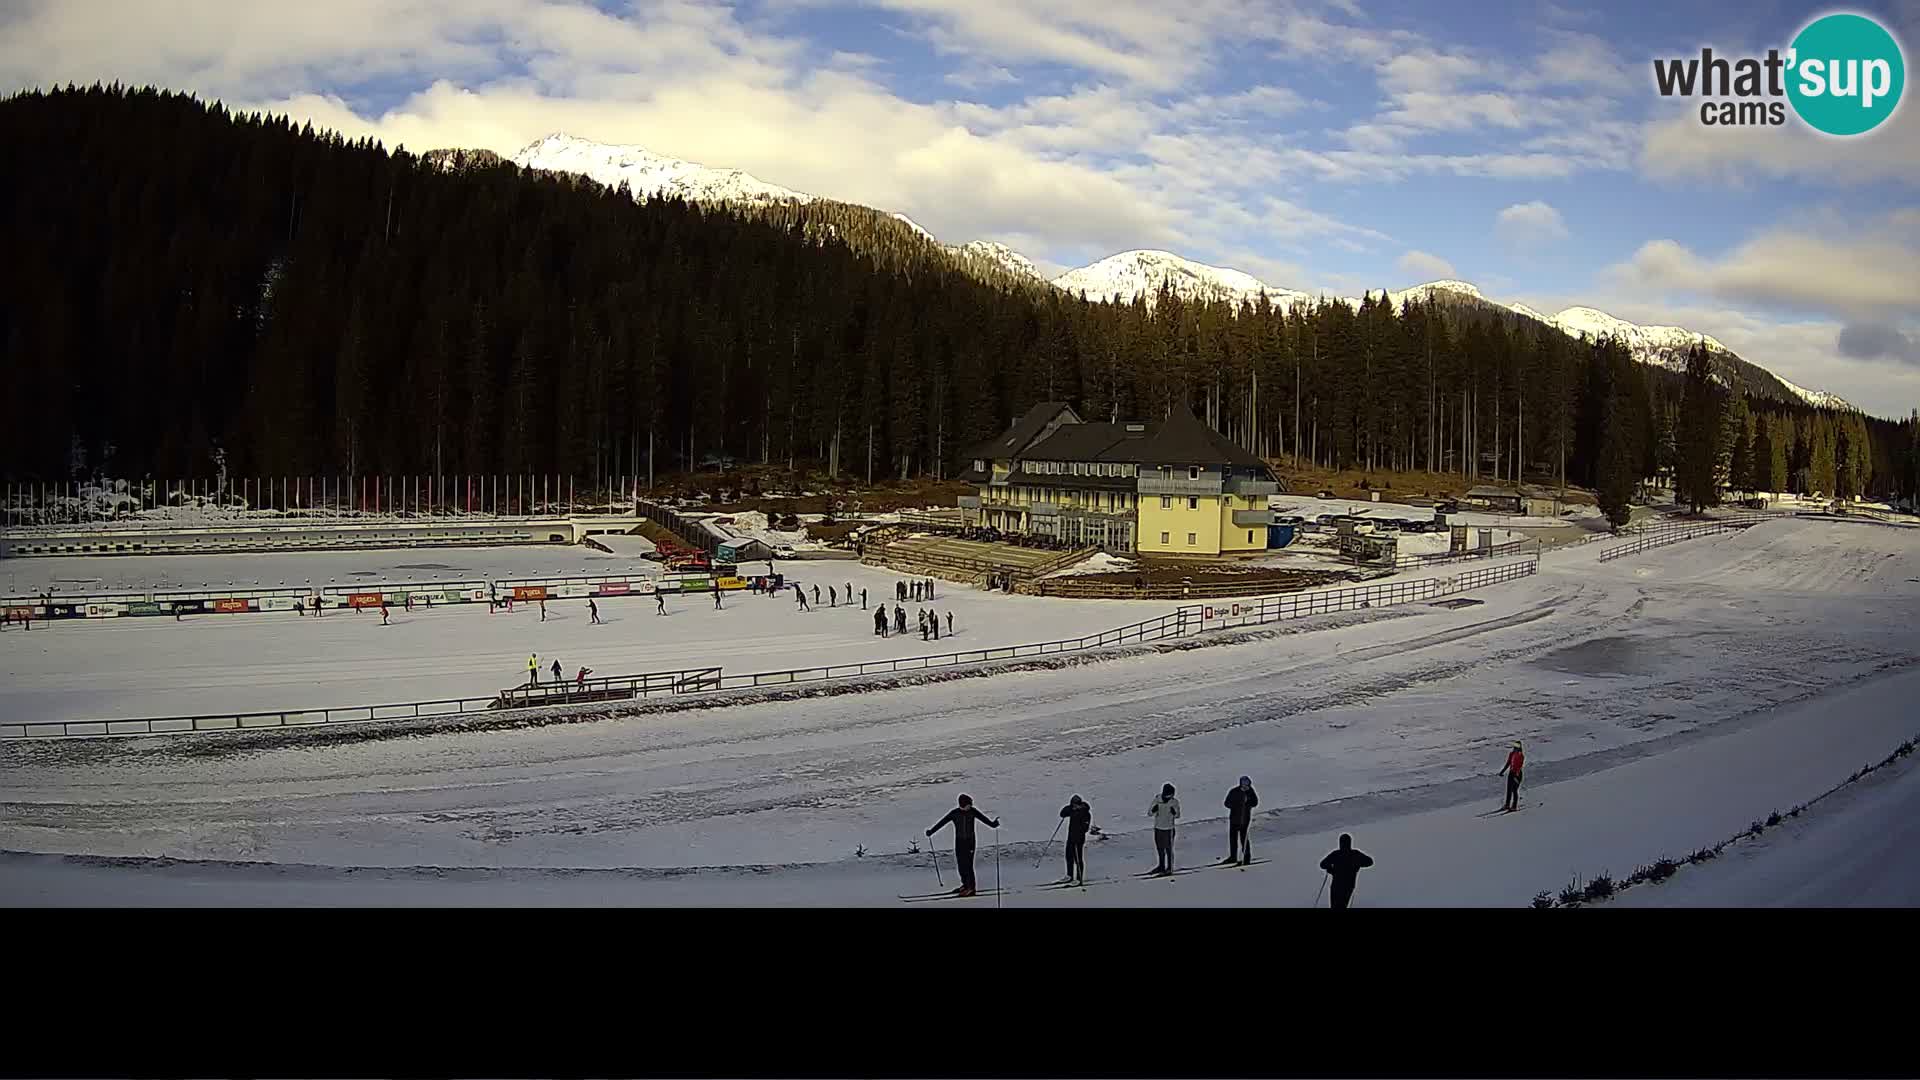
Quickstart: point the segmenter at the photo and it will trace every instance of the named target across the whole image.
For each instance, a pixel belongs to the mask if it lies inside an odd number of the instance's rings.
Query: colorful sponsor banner
[[[169,608],[171,613],[191,613],[201,611],[205,609],[202,601],[196,600],[186,600],[182,601],[171,601]]]
[[[258,600],[259,610],[266,611],[285,611],[292,610],[296,602],[296,598],[290,597],[263,597]]]
[[[602,582],[597,585],[597,595],[604,596],[616,596],[628,594],[630,590],[629,582]]]
[[[117,603],[91,603],[87,605],[86,616],[95,618],[106,617],[116,617],[122,614],[125,609],[124,605]]]
[[[485,602],[489,599],[490,595],[489,591],[485,589],[473,589],[464,598],[472,602]],[[449,593],[449,599],[458,602],[459,594]]]
[[[682,591],[682,582],[680,578],[674,577],[663,577],[656,584],[656,592],[671,592],[676,593]]]
[[[245,612],[251,609],[248,599],[234,598],[215,599],[212,606],[214,611],[220,613],[230,613]]]
[[[653,594],[656,590],[656,582],[652,580],[645,580],[643,581],[630,583],[630,591],[634,593],[643,594]]]
[[[36,608],[32,606],[17,606],[5,608],[5,613],[8,620],[27,622],[40,617]]]
[[[126,614],[134,616],[144,616],[165,614],[166,610],[161,604],[154,602],[133,602],[126,605]]]
[[[547,598],[549,594],[545,586],[515,586],[512,590],[513,598],[517,601],[533,600],[537,601]]]
[[[592,592],[591,586],[584,584],[568,584],[554,587],[549,595],[556,598],[580,598],[589,596]]]
[[[355,608],[375,608],[380,606],[384,595],[378,592],[363,592],[348,594],[348,606]]]
[[[733,590],[746,588],[747,584],[746,580],[738,577],[722,577],[713,579],[718,590]]]

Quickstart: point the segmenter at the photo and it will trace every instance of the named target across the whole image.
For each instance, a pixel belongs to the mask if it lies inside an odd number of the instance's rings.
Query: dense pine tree
[[[1722,415],[1722,394],[1712,382],[1709,359],[1704,345],[1696,345],[1688,355],[1675,432],[1676,454],[1674,472],[1676,496],[1697,510],[1717,505],[1719,501],[1717,479],[1720,449],[1725,437]]]
[[[631,197],[579,178],[529,173],[491,159],[433,160],[152,89],[90,88],[20,94],[0,102],[0,209],[10,250],[0,265],[0,382],[14,407],[0,433],[0,470],[10,479],[208,475],[220,450],[236,475],[563,474],[592,483],[721,461],[827,466],[864,479],[870,451],[875,477],[951,474],[960,453],[1042,398],[1066,400],[1087,417],[1152,418],[1183,401],[1241,445],[1280,460],[1334,467],[1449,471],[1479,479],[1605,481],[1622,501],[1666,456],[1665,420],[1685,402],[1676,375],[1633,362],[1618,342],[1578,340],[1483,305],[1440,297],[1395,306],[1375,292],[1356,310],[1339,301],[1282,307],[1178,299],[1090,304],[949,253],[882,212],[829,201],[734,210]],[[1774,455],[1795,476],[1832,475],[1839,444],[1850,491],[1915,486],[1914,435],[1902,425],[1755,398]],[[1814,470],[1816,430],[1833,443]]]

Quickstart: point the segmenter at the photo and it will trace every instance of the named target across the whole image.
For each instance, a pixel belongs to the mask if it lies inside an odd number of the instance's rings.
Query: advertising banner
[[[515,601],[542,600],[549,596],[547,588],[543,586],[515,586],[512,591]]]
[[[713,579],[719,589],[724,590],[734,590],[747,588],[747,580],[737,577],[722,577]]]
[[[220,613],[236,613],[250,611],[250,605],[248,599],[232,598],[217,599],[212,602],[213,611]]]
[[[159,603],[151,602],[131,602],[126,607],[126,614],[134,616],[154,616],[165,614],[166,610]]]
[[[585,584],[568,584],[555,587],[551,590],[550,595],[560,598],[577,598],[586,597],[592,594],[592,586]]]
[[[663,577],[656,584],[656,592],[675,593],[682,591],[682,580],[677,577]]]
[[[124,605],[117,603],[91,603],[87,605],[86,613],[88,617],[116,617],[122,614],[124,610]]]
[[[630,590],[628,582],[601,582],[597,588],[597,595],[604,596],[616,596],[628,594]]]
[[[259,610],[266,611],[285,611],[292,610],[297,598],[291,597],[263,597],[258,600]]]
[[[348,605],[354,608],[378,608],[382,601],[383,594],[378,592],[349,593],[348,600]]]

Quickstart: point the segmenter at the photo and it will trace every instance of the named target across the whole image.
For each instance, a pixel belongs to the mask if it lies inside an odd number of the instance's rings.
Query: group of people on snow
[[[910,581],[902,579],[896,582],[896,600],[903,603],[908,601],[919,602],[933,599],[935,595],[934,580],[931,576]]]

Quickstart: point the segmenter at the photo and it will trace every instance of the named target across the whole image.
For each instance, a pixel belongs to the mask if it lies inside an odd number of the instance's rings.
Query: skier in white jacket
[[[1174,869],[1174,841],[1176,825],[1180,815],[1180,809],[1173,784],[1164,784],[1161,794],[1151,805],[1148,812],[1154,822],[1154,836],[1158,861],[1154,875],[1170,875]]]

